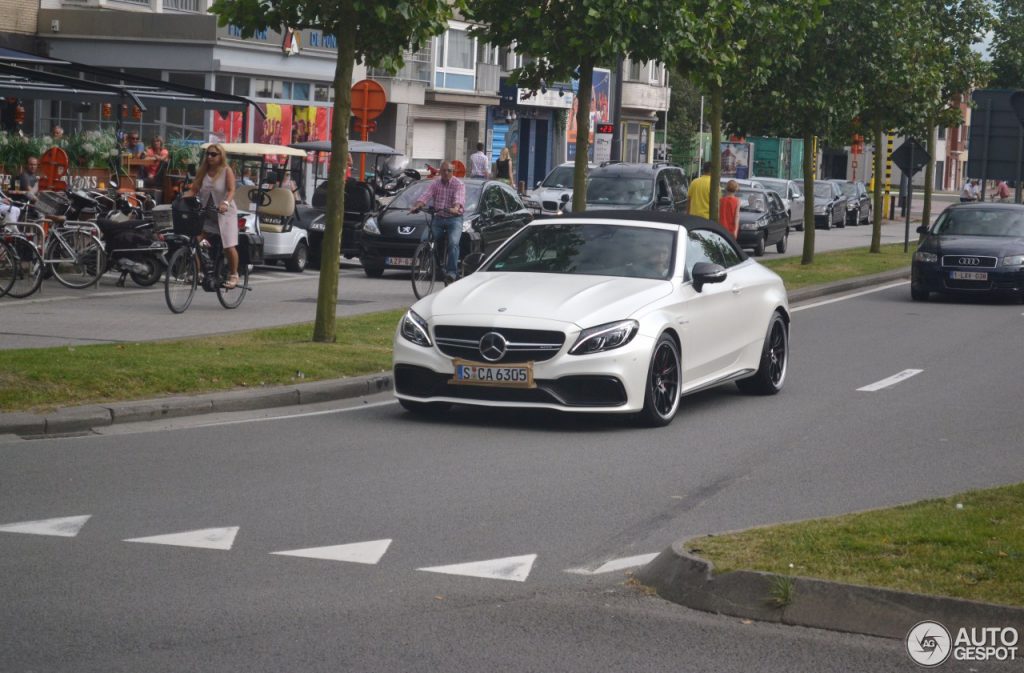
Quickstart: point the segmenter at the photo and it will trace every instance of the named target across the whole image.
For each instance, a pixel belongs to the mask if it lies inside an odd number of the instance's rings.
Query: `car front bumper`
[[[756,246],[760,240],[764,240],[767,229],[762,227],[761,228],[750,230],[740,229],[737,242],[742,248],[751,248]]]
[[[565,329],[566,341],[556,355],[549,359],[533,362],[533,378],[536,388],[517,388],[453,384],[454,365],[452,357],[441,352],[436,345],[424,347],[413,344],[396,331],[393,353],[393,368],[396,397],[421,402],[445,402],[495,407],[521,407],[597,413],[635,413],[643,408],[647,371],[655,340],[639,333],[625,346],[605,352],[579,356],[567,354],[568,349],[575,343],[579,329]],[[521,328],[537,328],[536,324],[526,325],[510,322],[493,328],[499,331],[502,326]],[[476,362],[487,364],[481,357]]]
[[[931,292],[948,293],[1008,295],[1024,295],[1024,267],[1004,267],[986,268],[941,266],[937,263],[916,262],[912,263],[912,284],[917,288]],[[955,279],[951,277],[953,271],[966,272],[984,272],[988,277],[984,280],[971,280]]]

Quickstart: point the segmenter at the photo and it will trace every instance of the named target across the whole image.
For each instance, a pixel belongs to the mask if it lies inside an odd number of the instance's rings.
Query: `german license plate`
[[[411,267],[413,262],[413,258],[399,257],[385,257],[385,264],[389,266],[394,266]]]
[[[988,279],[988,272],[976,272],[972,271],[968,272],[962,271],[951,271],[950,274],[951,279],[958,280],[987,281]]]
[[[460,385],[471,385],[518,388],[534,388],[532,362],[513,365],[492,365],[459,360],[453,360],[454,374],[448,383]]]

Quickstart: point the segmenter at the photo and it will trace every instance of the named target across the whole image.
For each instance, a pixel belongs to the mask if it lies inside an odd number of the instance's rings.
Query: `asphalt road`
[[[228,332],[314,321],[319,279],[319,272],[308,270],[302,274],[289,273],[281,267],[256,267],[250,279],[252,290],[238,309],[227,311],[221,307],[214,294],[198,291],[189,309],[181,315],[172,314],[165,304],[162,283],[149,288],[134,287],[130,280],[125,288],[116,287],[117,274],[107,274],[97,287],[81,290],[69,290],[52,279],[44,281],[41,292],[24,299],[0,298],[0,349],[41,347],[109,342],[130,342]],[[407,272],[389,271],[381,279],[367,279],[357,264],[345,262],[340,270],[337,316],[409,307],[415,300]],[[825,251],[870,245],[871,227],[859,226],[816,232],[816,251]],[[883,226],[883,243],[903,242],[903,224],[888,223]],[[803,232],[792,232],[786,257],[802,255]],[[780,256],[772,246],[764,257],[768,259]]]
[[[746,397],[730,386],[688,397],[676,422],[664,429],[638,429],[616,419],[457,409],[442,421],[417,420],[384,396],[277,418],[265,412],[106,428],[104,435],[38,440],[0,439],[0,524],[79,516],[65,537],[0,532],[0,671],[580,671],[917,671],[897,641],[756,623],[694,612],[649,595],[628,583],[628,559],[647,556],[683,537],[890,505],[1024,479],[1018,444],[1024,430],[1019,411],[1021,305],[995,302],[910,302],[906,283],[891,287],[800,307],[794,314],[791,369],[784,393],[770,398]],[[348,560],[322,560],[273,553],[354,544],[326,551]],[[196,531],[181,546],[129,540]],[[874,391],[858,390],[908,370],[921,371]],[[975,665],[972,670],[1010,670],[1007,665]]]

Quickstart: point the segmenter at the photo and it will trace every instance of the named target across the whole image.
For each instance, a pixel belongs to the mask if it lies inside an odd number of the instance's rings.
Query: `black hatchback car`
[[[925,236],[914,255],[912,265],[911,296],[916,301],[927,301],[931,292],[963,294],[995,294],[1024,298],[1024,206],[1016,204],[955,204],[944,210],[930,228],[923,226],[917,230]]]
[[[688,203],[688,182],[683,171],[680,167],[664,163],[645,164],[633,163],[607,162],[590,171],[587,181],[586,210],[612,209],[617,210],[648,210],[678,212],[686,212]]]
[[[741,202],[740,213],[740,228],[737,242],[743,249],[752,249],[755,256],[763,256],[768,245],[775,245],[778,253],[784,253],[788,247],[789,216],[778,194],[773,191],[765,189],[743,188],[736,193]]]
[[[366,217],[359,229],[360,261],[367,276],[373,278],[380,277],[386,269],[410,269],[416,248],[425,232],[430,217],[423,212],[412,214],[408,211],[423,196],[434,180],[421,180],[411,184],[377,214]],[[460,242],[460,258],[476,252],[488,254],[534,218],[513,188],[501,181],[463,178],[466,192],[463,232]]]

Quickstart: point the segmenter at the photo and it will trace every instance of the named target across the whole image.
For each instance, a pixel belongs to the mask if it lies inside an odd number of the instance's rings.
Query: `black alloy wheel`
[[[776,244],[776,250],[780,255],[786,252],[788,245],[789,228],[787,227],[783,234],[783,236]]]
[[[770,321],[761,356],[758,370],[752,377],[740,380],[736,382],[738,388],[744,393],[762,395],[772,395],[777,393],[783,388],[788,368],[789,343],[788,338],[788,328],[784,319],[777,310]]]
[[[647,377],[644,406],[638,417],[642,424],[651,427],[661,427],[671,423],[679,407],[681,385],[681,373],[679,349],[672,337],[667,334],[662,334],[657,343],[652,354]]]
[[[765,252],[767,243],[767,232],[764,235],[760,237],[754,249],[754,256],[759,257],[763,256]]]

